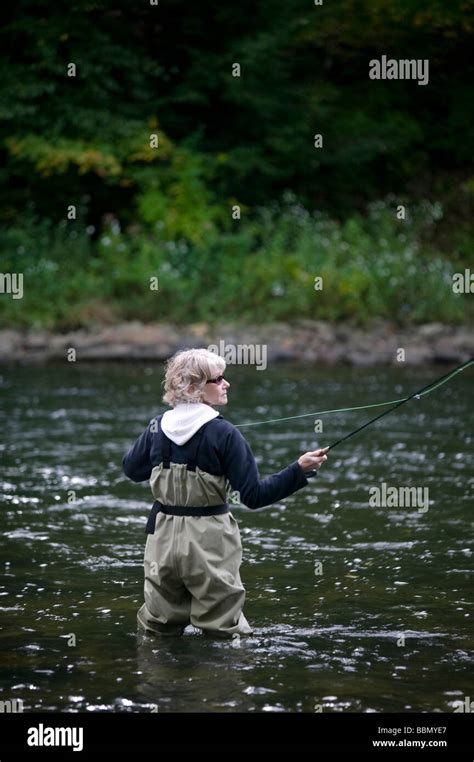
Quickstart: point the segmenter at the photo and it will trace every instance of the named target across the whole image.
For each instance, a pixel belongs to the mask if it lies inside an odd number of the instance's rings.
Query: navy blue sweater
[[[274,503],[287,497],[309,483],[297,460],[279,472],[261,480],[251,448],[238,429],[220,415],[204,425],[197,461],[198,468],[215,475],[224,475],[229,481],[233,490],[239,490],[241,502],[250,509],[256,509]],[[162,462],[161,444],[161,434],[151,429],[152,421],[123,458],[123,468],[125,475],[137,483],[149,479],[153,468]],[[176,463],[186,463],[194,449],[196,433],[190,440],[180,447],[171,441],[171,460]]]

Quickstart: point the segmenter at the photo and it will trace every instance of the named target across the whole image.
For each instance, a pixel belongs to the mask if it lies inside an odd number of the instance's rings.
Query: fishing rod
[[[305,417],[340,412],[344,412],[382,406],[392,404],[392,407],[375,417],[345,436],[339,439],[323,450],[326,452],[353,436],[384,416],[389,414],[402,405],[414,398],[420,399],[422,396],[430,393],[470,366],[474,364],[474,357],[459,366],[448,373],[436,379],[426,386],[407,397],[397,400],[349,408],[321,411],[313,413],[308,413],[265,421],[253,422],[241,424],[237,424],[238,427],[246,426],[250,426],[289,420]]]
[[[461,372],[474,363],[474,358],[472,358],[456,368],[455,370],[440,377],[426,386],[398,402],[392,407],[375,417],[345,436],[328,446],[327,451],[335,447],[341,443],[364,429],[376,421],[387,415],[407,402],[414,398],[419,399],[422,394],[427,394],[429,390],[433,391],[435,386],[442,385],[438,382],[445,382],[458,373]]]

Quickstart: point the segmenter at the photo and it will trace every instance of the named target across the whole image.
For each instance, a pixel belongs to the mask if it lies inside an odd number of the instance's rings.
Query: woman
[[[173,409],[153,419],[123,460],[124,473],[136,483],[149,479],[155,500],[146,528],[144,603],[137,614],[139,625],[147,632],[166,634],[181,634],[190,622],[207,634],[226,636],[251,634],[251,629],[243,613],[245,594],[239,571],[242,555],[239,527],[227,504],[228,492],[237,490],[244,505],[252,510],[281,500],[308,484],[307,477],[313,476],[327,458],[325,449],[308,452],[278,473],[261,480],[251,449],[240,431],[222,417],[213,406],[227,405],[227,391],[230,385],[223,375],[226,364],[221,357],[204,349],[193,349],[177,352],[167,363],[164,383],[165,391],[163,399]]]

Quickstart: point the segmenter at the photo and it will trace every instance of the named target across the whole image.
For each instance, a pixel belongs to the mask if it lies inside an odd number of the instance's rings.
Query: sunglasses
[[[224,379],[225,381],[225,377],[222,375],[219,376],[215,378],[206,381],[206,384],[212,383],[217,384],[221,384]]]

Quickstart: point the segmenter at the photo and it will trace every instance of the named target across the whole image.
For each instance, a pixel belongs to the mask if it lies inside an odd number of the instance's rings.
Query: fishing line
[[[414,398],[420,398],[430,393],[444,384],[456,375],[461,372],[474,363],[474,357],[467,361],[448,373],[436,379],[426,386],[407,397],[396,400],[354,407],[320,411],[264,421],[244,423],[235,425],[238,427],[260,425],[271,423],[292,420],[305,417],[342,412],[373,408],[388,405],[394,406],[375,417],[345,436],[328,446],[328,451],[342,442],[346,440],[407,402]]]

